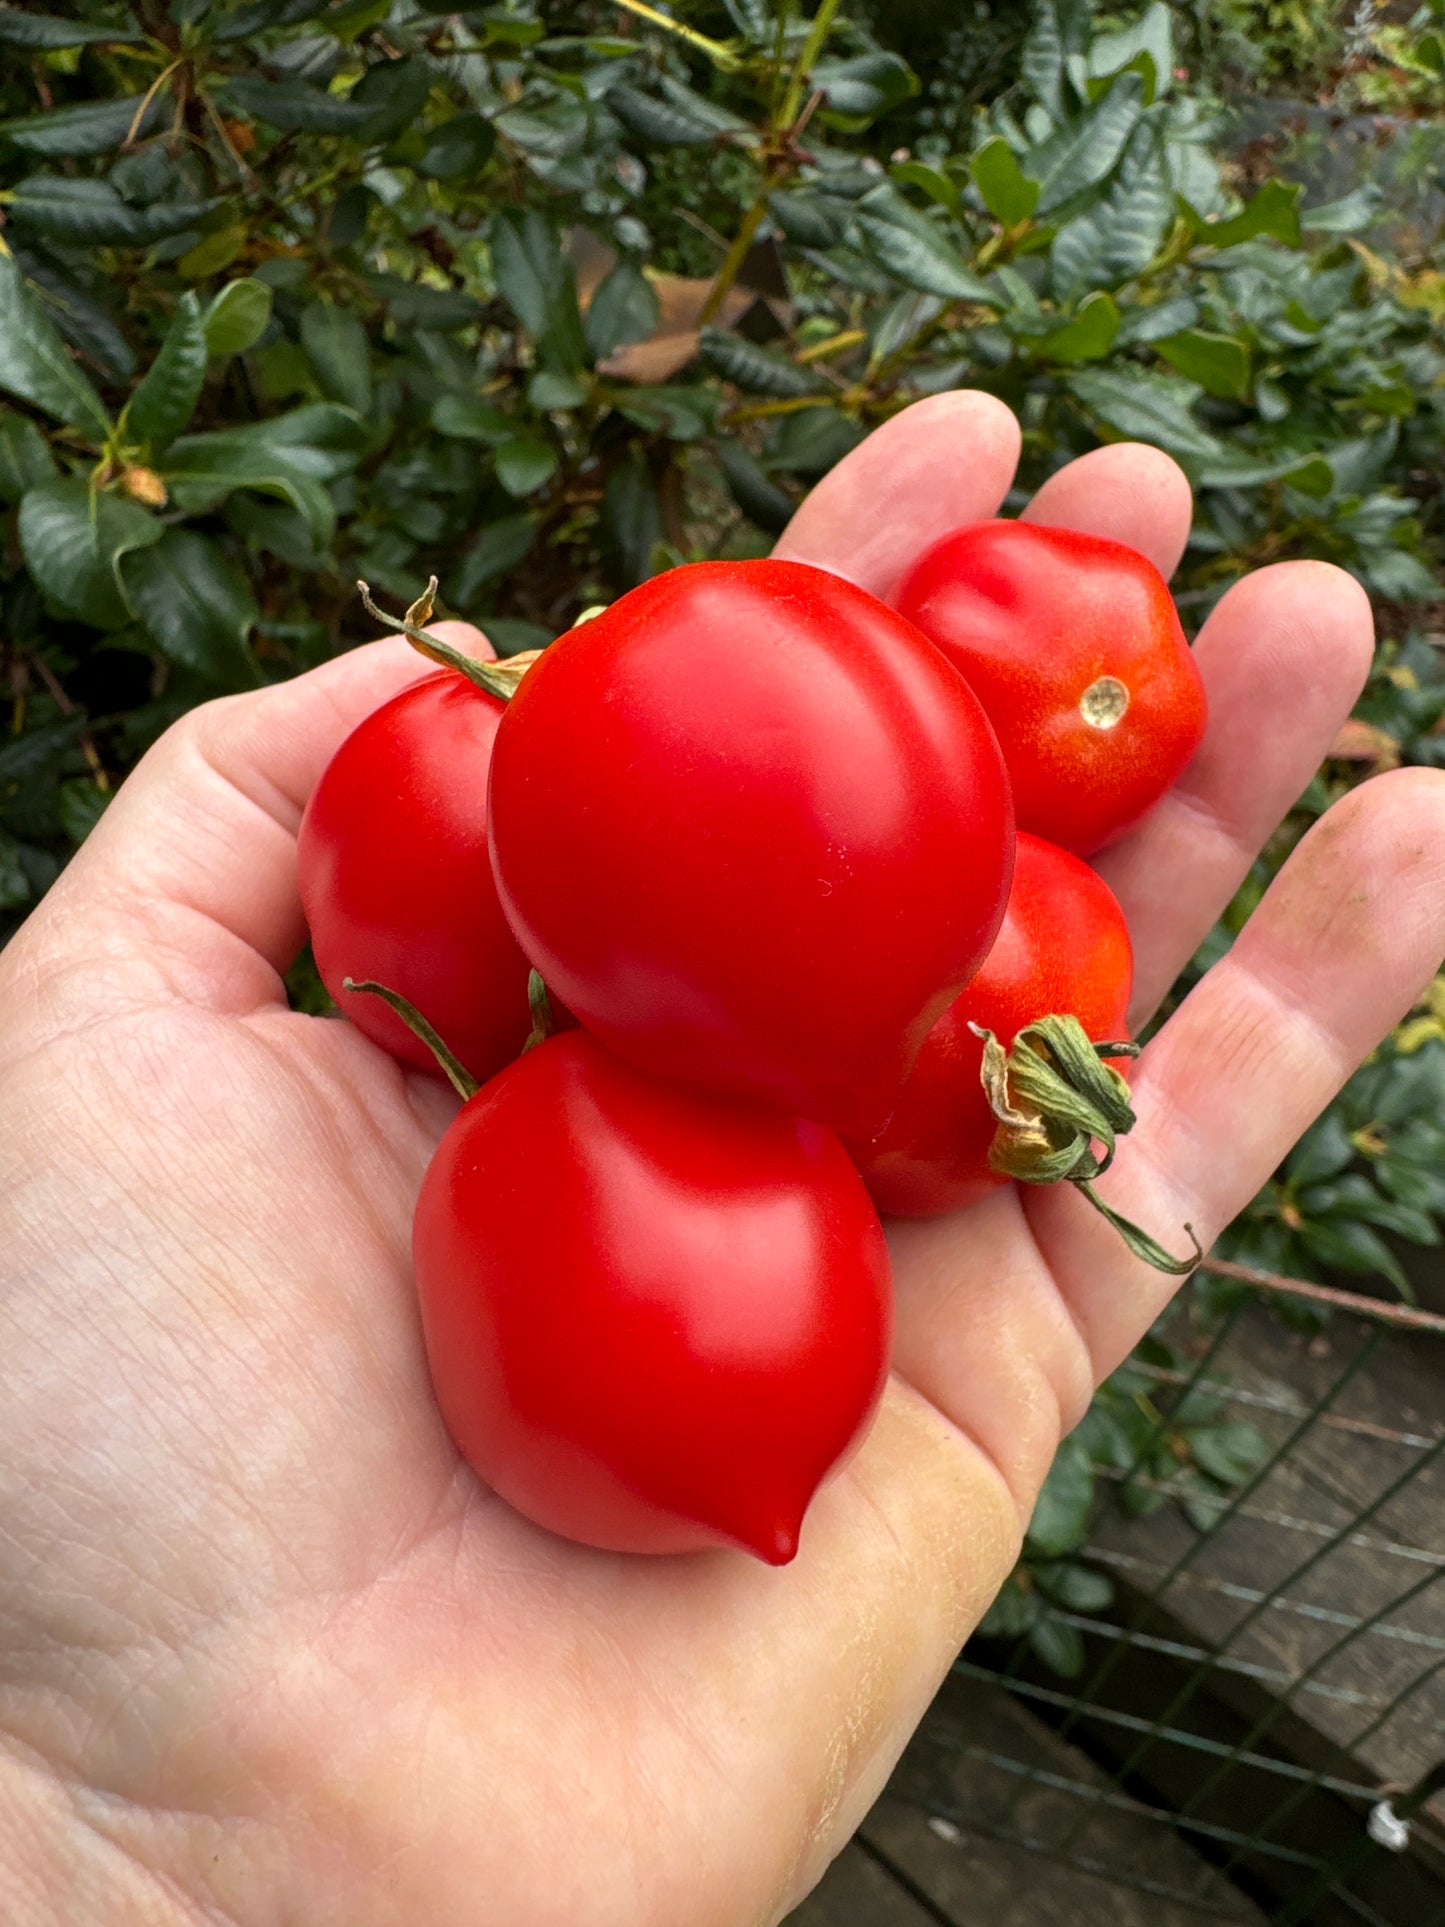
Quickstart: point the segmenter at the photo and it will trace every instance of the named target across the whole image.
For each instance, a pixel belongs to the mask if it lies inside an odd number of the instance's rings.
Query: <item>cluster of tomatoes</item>
[[[878,1211],[933,1215],[1005,1181],[989,1158],[1008,1083],[981,1079],[986,1050],[1049,1013],[1070,1013],[1088,1040],[1122,1039],[1132,968],[1120,907],[1083,858],[1132,826],[1176,779],[1203,734],[1204,695],[1162,577],[1121,544],[1014,522],[956,530],[923,555],[887,606],[836,575],[787,561],[700,563],[671,569],[579,625],[524,668],[455,658],[424,632],[430,598],[409,613],[408,634],[447,665],[378,708],[339,749],[311,800],[300,834],[300,883],[319,972],[346,1015],[395,1057],[432,1069],[436,1043],[467,1100],[442,1138],[417,1200],[413,1254],[427,1353],[439,1405],[459,1449],[484,1481],[531,1519],[592,1546],[654,1553],[728,1545],[787,1562],[814,1489],[861,1437],[884,1387],[891,1335],[891,1276]]]

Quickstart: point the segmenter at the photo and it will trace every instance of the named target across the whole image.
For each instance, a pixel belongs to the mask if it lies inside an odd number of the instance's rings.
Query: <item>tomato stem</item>
[[[481,660],[464,655],[424,628],[432,615],[438,583],[432,575],[425,590],[400,619],[387,614],[372,599],[367,582],[358,580],[357,587],[366,611],[391,632],[403,634],[423,656],[466,677],[471,683],[504,702],[509,701],[522,677],[540,652],[533,651],[500,661]]]
[[[372,981],[355,981],[348,976],[343,978],[342,987],[346,991],[377,995],[392,1008],[413,1033],[432,1051],[439,1067],[463,1100],[470,1099],[481,1086],[445,1043],[439,1034],[407,999],[382,984]]]
[[[1190,1224],[1183,1226],[1195,1249],[1187,1259],[1177,1259],[1148,1234],[1105,1203],[1095,1192],[1092,1181],[1112,1163],[1117,1142],[1137,1122],[1125,1079],[1106,1059],[1138,1056],[1140,1046],[1127,1040],[1092,1043],[1075,1016],[1055,1013],[1022,1027],[1007,1050],[989,1029],[969,1025],[984,1044],[981,1081],[998,1126],[989,1154],[990,1167],[1008,1177],[1036,1185],[1070,1181],[1115,1228],[1135,1255],[1160,1271],[1183,1277],[1194,1270],[1204,1255]],[[1093,1150],[1096,1142],[1103,1146],[1102,1157]]]
[[[535,968],[530,971],[528,981],[528,1002],[533,1021],[533,1027],[523,1047],[523,1054],[552,1037],[558,1028],[556,1018],[545,983],[540,973]]]

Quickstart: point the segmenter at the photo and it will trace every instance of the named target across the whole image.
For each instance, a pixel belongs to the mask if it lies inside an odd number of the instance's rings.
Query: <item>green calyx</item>
[[[433,614],[438,582],[432,575],[424,592],[399,619],[386,613],[372,599],[367,582],[358,581],[357,587],[366,610],[391,633],[402,633],[423,656],[468,678],[475,686],[507,703],[539,652],[531,651],[500,661],[479,660],[465,655],[425,629]]]
[[[1134,1254],[1161,1272],[1183,1277],[1195,1269],[1204,1254],[1190,1225],[1183,1226],[1194,1247],[1191,1257],[1178,1259],[1136,1225],[1105,1204],[1091,1182],[1111,1165],[1118,1140],[1137,1122],[1126,1081],[1106,1059],[1138,1056],[1140,1046],[1128,1041],[1092,1042],[1074,1016],[1054,1013],[1021,1028],[1007,1050],[987,1028],[969,1026],[984,1043],[981,1082],[998,1125],[989,1153],[989,1166],[1003,1175],[1031,1185],[1070,1181],[1116,1229]]]
[[[556,1032],[557,1026],[556,1018],[544,980],[536,969],[531,969],[528,980],[528,1000],[533,1026],[523,1047],[524,1053],[545,1041]]]

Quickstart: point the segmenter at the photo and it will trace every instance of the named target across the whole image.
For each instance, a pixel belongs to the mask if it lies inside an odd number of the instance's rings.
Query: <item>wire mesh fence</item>
[[[969,1716],[931,1734],[898,1785],[939,1838],[1000,1840],[1146,1901],[1151,1922],[1268,1921],[1275,1927],[1445,1927],[1445,1316],[1310,1286],[1291,1287],[1222,1263],[1213,1270],[1253,1287],[1205,1331],[1182,1300],[1168,1353],[1156,1347],[1132,1361],[1128,1383],[1151,1418],[1131,1462],[1102,1468],[1086,1538],[1072,1560],[1112,1582],[1105,1615],[1051,1606],[1083,1662],[1066,1678],[1044,1663],[1049,1647],[1030,1637],[974,1641],[956,1669],[973,1694]],[[1186,1464],[1160,1476],[1159,1448],[1182,1412],[1204,1404],[1260,1434],[1254,1469],[1232,1489],[1207,1496]],[[1024,1728],[991,1717],[989,1698],[1033,1715]],[[1313,1307],[1316,1329],[1292,1329],[1287,1308]]]

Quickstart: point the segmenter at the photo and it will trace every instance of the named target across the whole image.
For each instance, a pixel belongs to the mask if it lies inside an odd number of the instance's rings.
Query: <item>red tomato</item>
[[[802,563],[750,561],[685,565],[652,579],[552,645],[525,677],[497,733],[489,801],[493,857],[503,904],[524,947],[566,1007],[621,1056],[662,1077],[867,1133],[883,1123],[929,1026],[986,954],[1004,910],[1013,846],[1007,779],[987,720],[970,690],[912,627],[856,586]]]
[[[342,978],[378,980],[413,1003],[473,1075],[483,1080],[518,1054],[532,1026],[527,1000],[528,962],[515,942],[498,903],[486,842],[486,780],[491,748],[505,704],[449,669],[417,682],[379,707],[343,742],[320,779],[303,818],[297,847],[300,890],[318,970],[332,998],[365,1035],[401,1060],[435,1072],[436,1061],[396,1014],[375,996],[344,991]]]
[[[757,1107],[717,1103],[652,1083],[575,1030],[534,1048],[469,1099],[445,1134],[422,1184],[414,1225],[414,1258],[428,1357],[441,1410],[459,1450],[484,1481],[533,1521],[587,1544],[628,1552],[675,1552],[731,1544],[778,1565],[793,1558],[803,1513],[819,1481],[860,1436],[884,1387],[891,1330],[890,1270],[879,1220],[841,1144],[827,1129]]]
[[[1104,881],[1078,858],[1036,837],[1019,832],[1012,890],[998,939],[979,973],[931,1030],[886,1130],[870,1144],[850,1146],[879,1210],[905,1216],[934,1216],[958,1208],[1007,1181],[987,1166],[995,1122],[980,1083],[983,1043],[968,1029],[971,1022],[990,1030],[1007,1046],[1026,1024],[1047,1014],[1073,1013],[1094,1042],[1123,1038],[1132,981],[1132,949],[1122,910]]]
[[[1084,856],[1117,838],[1143,817],[1177,779],[1202,740],[1206,719],[1205,693],[1164,579],[1146,558],[1123,544],[1091,535],[1019,522],[997,521],[954,530],[927,550],[905,577],[894,596],[897,608],[931,638],[969,681],[995,727],[1011,779],[1019,826]]]

